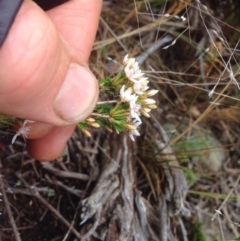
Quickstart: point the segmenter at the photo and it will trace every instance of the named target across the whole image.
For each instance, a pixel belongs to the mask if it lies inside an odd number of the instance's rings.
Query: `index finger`
[[[102,0],[72,0],[52,9],[47,12],[52,21],[59,32],[69,44],[77,50],[86,62],[88,61],[89,57],[95,37],[97,31],[102,4]]]

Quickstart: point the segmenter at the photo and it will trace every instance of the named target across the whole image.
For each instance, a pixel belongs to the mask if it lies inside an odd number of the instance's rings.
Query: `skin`
[[[97,82],[88,69],[88,61],[97,30],[102,3],[102,0],[72,0],[46,12],[41,9],[32,1],[26,0],[23,3],[19,11],[4,43],[0,50],[0,79],[1,83],[0,94],[0,113],[2,113],[24,119],[33,120],[36,122],[26,124],[32,128],[27,140],[27,148],[30,155],[39,160],[44,161],[52,160],[58,157],[63,151],[75,128],[76,123],[86,118],[93,110],[97,101],[98,95],[98,86]],[[64,88],[70,84],[66,81],[72,80],[69,70],[73,70],[76,65],[81,66],[88,71],[89,74],[80,75],[78,82],[75,83],[77,88],[68,89]],[[69,113],[73,115],[75,110],[78,114],[76,118],[68,117]],[[59,93],[65,98],[58,99]],[[74,96],[72,89],[77,91]]]

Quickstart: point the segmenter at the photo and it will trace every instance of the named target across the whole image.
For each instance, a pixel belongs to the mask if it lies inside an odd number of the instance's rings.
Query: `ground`
[[[2,195],[0,223],[0,240],[48,240],[128,240],[191,241],[236,240],[240,237],[239,200],[240,159],[239,138],[239,64],[239,39],[240,7],[238,1],[201,1],[187,0],[161,1],[157,0],[145,1],[123,0],[125,1],[104,1],[99,30],[90,60],[90,67],[99,80],[108,76],[114,76],[122,63],[123,57],[127,54],[136,58],[149,80],[152,88],[160,90],[155,97],[158,108],[152,111],[151,118],[145,118],[142,126],[138,131],[142,134],[132,142],[127,134],[110,133],[102,128],[90,130],[92,137],[86,137],[77,129],[67,146],[64,155],[50,163],[42,163],[29,157],[26,151],[24,140],[18,139],[15,144],[2,148],[0,154],[1,189]]]

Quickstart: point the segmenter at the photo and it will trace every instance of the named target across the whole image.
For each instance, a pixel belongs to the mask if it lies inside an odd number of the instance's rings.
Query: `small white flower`
[[[136,63],[135,58],[128,58],[128,55],[126,55],[123,60],[124,67],[125,66],[130,65],[134,65],[135,61]]]
[[[136,82],[138,82],[144,75],[141,71],[140,69],[134,68],[130,66],[127,65],[125,68],[125,72],[128,79],[135,83]]]
[[[130,80],[135,83],[136,82],[138,82],[144,75],[138,65],[138,62],[136,62],[135,58],[128,58],[128,55],[126,55],[123,61],[125,66],[124,68],[126,75],[128,78]]]
[[[28,123],[32,123],[36,121],[27,120],[26,119],[23,123],[22,127],[18,130],[16,134],[13,136],[12,143],[13,144],[18,136],[22,135],[24,139],[28,137],[27,136],[31,129],[30,127],[26,127],[27,122]]]
[[[134,136],[140,136],[140,134],[137,129],[137,127],[143,122],[136,120],[134,120],[132,124],[136,129],[134,130],[130,130],[129,132],[129,136],[132,141],[136,141],[134,139]]]
[[[131,87],[129,88],[125,91],[125,85],[123,85],[120,91],[120,95],[122,103],[123,102],[130,102],[130,101],[135,99],[137,97],[133,94],[132,96],[132,89]]]
[[[144,81],[139,81],[134,83],[133,88],[135,93],[139,95],[145,94],[144,93],[149,87],[147,86],[148,80],[147,83],[145,79]]]
[[[129,104],[130,102],[130,114],[132,118],[137,120],[137,121],[141,122],[140,115],[140,113],[141,105],[136,103],[137,98],[134,98],[136,99],[130,101]]]

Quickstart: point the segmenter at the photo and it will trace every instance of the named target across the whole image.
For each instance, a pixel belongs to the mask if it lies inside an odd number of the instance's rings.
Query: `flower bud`
[[[105,126],[106,130],[110,132],[111,133],[114,131],[108,127]]]
[[[150,118],[150,116],[144,109],[140,109],[142,110],[140,111],[142,115],[143,115],[148,118]]]
[[[156,103],[157,102],[153,99],[147,98],[146,99],[142,99],[142,101],[144,104],[151,105]]]
[[[157,105],[153,104],[149,105],[148,104],[148,108],[152,109],[156,109],[157,107]]]
[[[129,130],[135,130],[137,128],[133,125],[129,124],[125,123],[127,124],[123,124],[125,125],[123,126]]]
[[[158,90],[152,89],[146,92],[146,96],[151,97],[149,96],[153,96],[159,92]]]
[[[85,136],[86,134],[87,137],[91,137],[92,136],[90,132],[89,131],[85,129],[81,129],[81,130]]]
[[[96,123],[91,123],[88,125],[94,128],[99,128],[101,126],[99,124],[95,122]]]
[[[95,119],[90,117],[86,119],[86,122],[95,122]]]

